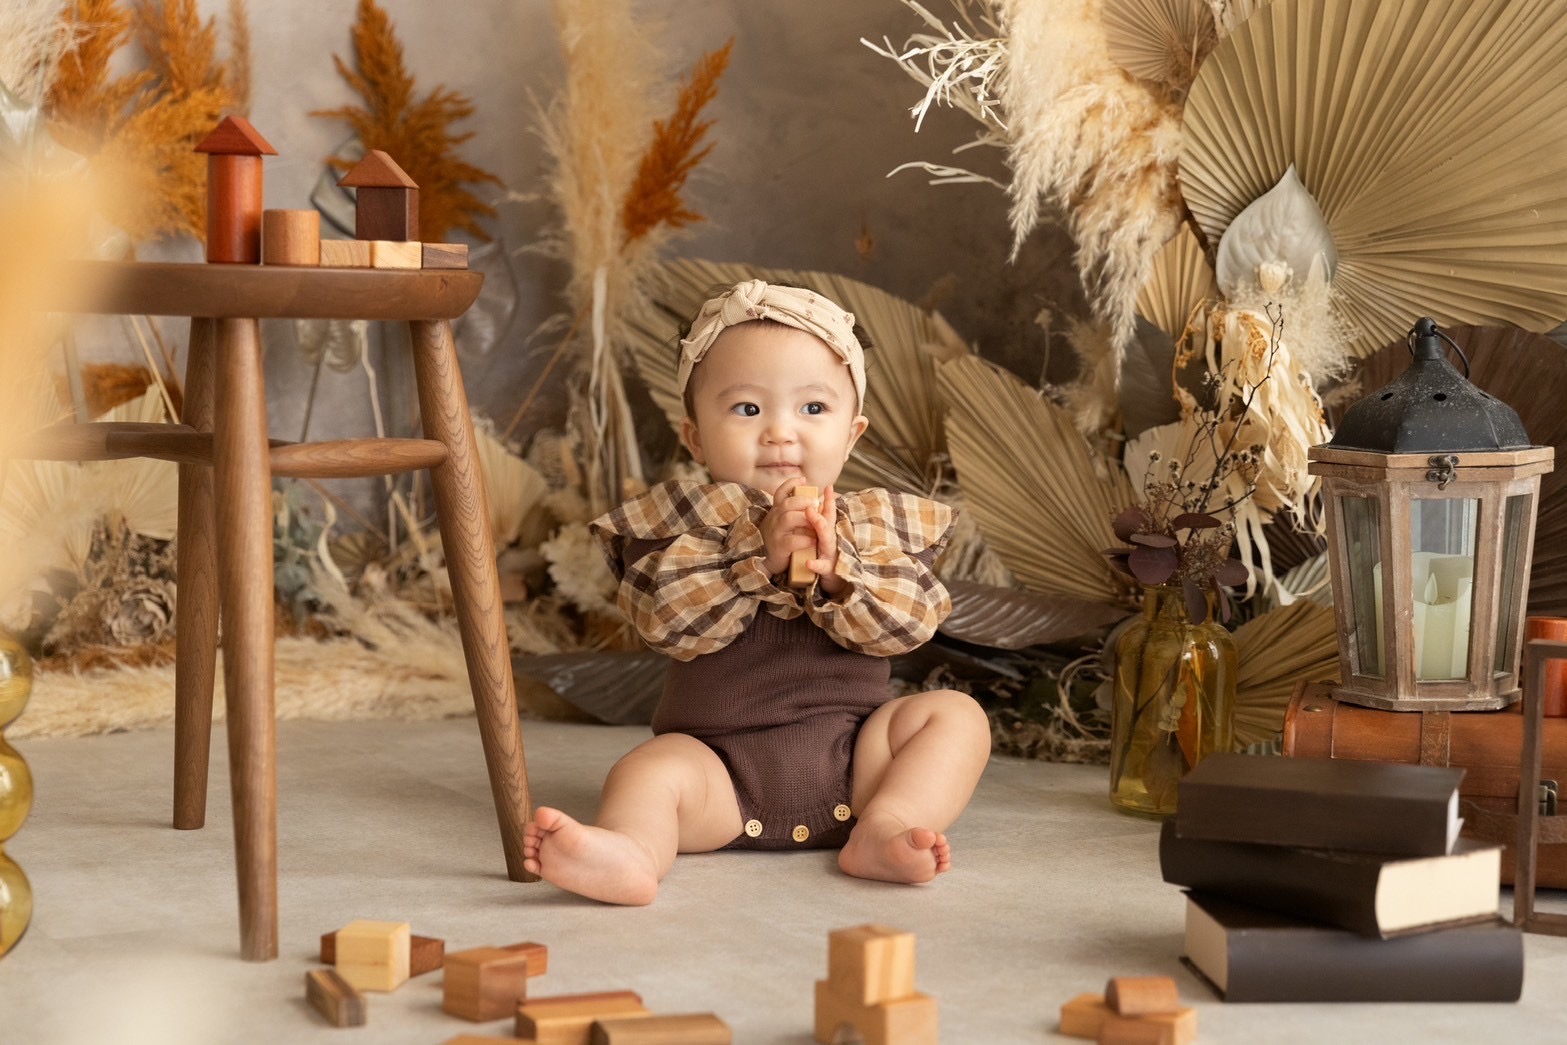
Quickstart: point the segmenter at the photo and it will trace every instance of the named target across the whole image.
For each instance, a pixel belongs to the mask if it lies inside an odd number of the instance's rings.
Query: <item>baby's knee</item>
[[[982,739],[988,747],[990,741],[991,729],[988,715],[984,709],[971,695],[953,690],[943,690],[925,694],[932,698],[934,716],[948,725],[954,732],[976,740]]]

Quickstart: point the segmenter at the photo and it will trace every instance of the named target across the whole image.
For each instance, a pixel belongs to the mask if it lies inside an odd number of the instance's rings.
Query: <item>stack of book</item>
[[[1219,754],[1201,762],[1180,782],[1177,815],[1163,825],[1159,850],[1163,878],[1187,889],[1186,959],[1227,1002],[1407,1001],[1517,1001],[1522,989],[1523,947],[1521,933],[1498,916],[1500,848],[1459,838],[1458,793],[1462,769],[1338,760]]]

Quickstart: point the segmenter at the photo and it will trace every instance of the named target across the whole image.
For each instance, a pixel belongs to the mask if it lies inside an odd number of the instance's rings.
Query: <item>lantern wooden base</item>
[[[1332,696],[1341,701],[1375,709],[1411,712],[1438,711],[1482,711],[1499,710],[1517,703],[1523,694],[1521,690],[1506,691],[1495,696],[1477,699],[1463,696],[1408,696],[1390,697],[1384,694],[1360,691],[1350,686],[1341,685],[1333,689]]]

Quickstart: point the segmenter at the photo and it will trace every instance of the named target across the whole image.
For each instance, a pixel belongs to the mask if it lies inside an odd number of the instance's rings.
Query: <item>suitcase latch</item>
[[[1558,796],[1559,786],[1557,780],[1542,780],[1539,787],[1539,810],[1541,816],[1556,816],[1558,812]]]

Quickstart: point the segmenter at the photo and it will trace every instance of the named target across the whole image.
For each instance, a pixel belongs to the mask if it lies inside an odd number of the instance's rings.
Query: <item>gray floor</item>
[[[682,856],[652,907],[622,910],[582,901],[546,885],[518,886],[505,879],[476,729],[470,719],[427,724],[290,722],[280,725],[281,958],[265,965],[240,961],[222,738],[215,736],[214,797],[206,830],[180,833],[166,827],[172,738],[170,731],[24,743],[39,789],[33,814],[6,850],[32,877],[37,907],[31,930],[0,966],[0,1041],[8,1045],[214,1045],[226,1042],[441,1042],[460,1033],[507,1034],[508,1023],[469,1025],[441,1013],[439,973],[416,979],[391,995],[370,995],[369,1027],[328,1029],[303,1002],[302,973],[313,967],[318,935],[357,917],[410,920],[416,933],[444,938],[452,949],[536,939],[550,947],[550,972],[533,983],[538,994],[634,988],[656,1012],[715,1011],[732,1025],[739,1043],[809,1043],[812,981],[824,975],[827,931],[872,920],[918,933],[918,986],[940,1000],[943,1042],[968,1045],[1049,1040],[1060,1003],[1116,974],[1172,974],[1198,1012],[1203,1042],[1434,1042],[1567,1041],[1567,939],[1529,937],[1525,998],[1517,1005],[1224,1006],[1179,965],[1183,898],[1158,879],[1154,825],[1114,814],[1105,803],[1103,769],[994,759],[971,809],[952,832],[956,868],[930,887],[894,887],[844,878],[827,853]],[[536,797],[589,816],[605,769],[645,734],[639,730],[527,723],[529,760]]]

